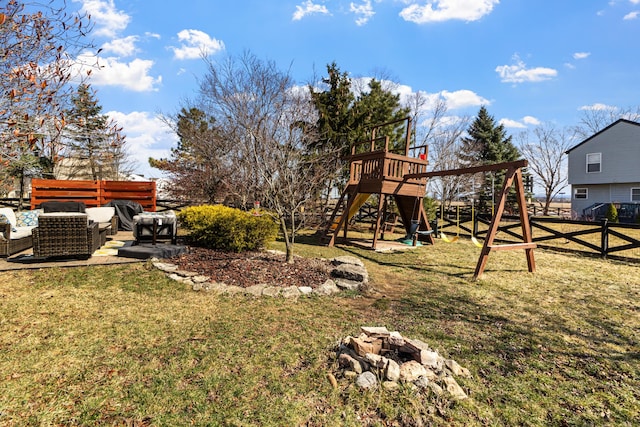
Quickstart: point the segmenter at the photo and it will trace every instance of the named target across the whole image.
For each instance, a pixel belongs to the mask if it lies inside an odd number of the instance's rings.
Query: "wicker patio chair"
[[[48,213],[40,216],[38,226],[33,231],[33,252],[35,257],[45,258],[52,257],[78,257],[89,258],[100,246],[99,228],[97,223],[88,224],[87,214],[78,213]]]
[[[30,235],[17,238],[11,238],[12,226],[10,223],[0,223],[0,257],[6,257],[30,248],[32,245],[32,236]]]

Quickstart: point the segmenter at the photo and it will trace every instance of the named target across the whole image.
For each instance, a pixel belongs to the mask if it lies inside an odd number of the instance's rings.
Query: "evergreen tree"
[[[392,121],[400,120],[409,116],[411,112],[410,108],[400,106],[400,94],[394,94],[390,91],[383,88],[382,83],[376,79],[372,79],[369,84],[369,91],[361,94],[355,102],[353,107],[356,127],[356,142],[369,140],[371,136],[371,127]],[[376,134],[376,138],[381,137],[389,137],[389,149],[395,151],[402,150],[402,154],[404,154],[406,130],[404,129],[405,122],[399,121],[400,122],[379,129]]]
[[[65,113],[68,125],[65,130],[66,146],[65,154],[69,159],[68,165],[70,177],[83,177],[88,176],[93,180],[111,179],[115,180],[120,179],[122,174],[127,172],[126,151],[124,150],[125,140],[116,124],[109,120],[108,116],[101,114],[102,108],[99,104],[94,91],[86,84],[80,84],[71,99],[72,105]]]
[[[460,162],[466,166],[486,165],[517,160],[522,156],[512,141],[512,137],[507,135],[503,125],[497,123],[493,117],[483,105],[479,111],[477,116],[468,129],[468,136],[463,138],[459,155]],[[505,171],[497,171],[484,174],[480,180],[482,184],[478,194],[480,210],[489,211],[497,201],[497,194],[501,189],[505,175]],[[507,202],[509,206],[513,206],[515,199],[513,189]],[[466,191],[476,190],[468,187]]]

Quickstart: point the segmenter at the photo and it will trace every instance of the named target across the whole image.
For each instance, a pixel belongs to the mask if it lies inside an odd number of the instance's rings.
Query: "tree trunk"
[[[283,233],[285,243],[286,253],[286,262],[290,264],[294,264],[293,238],[293,234],[290,235],[287,227],[284,215],[280,216],[280,227]]]

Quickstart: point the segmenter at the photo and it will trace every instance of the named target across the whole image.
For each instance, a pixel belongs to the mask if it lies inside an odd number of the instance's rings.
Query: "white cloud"
[[[623,20],[633,20],[637,19],[640,14],[640,12],[638,11],[634,11],[627,14],[623,17]]]
[[[526,125],[516,120],[509,119],[505,118],[506,119],[501,119],[497,122],[502,125],[506,128],[510,128],[525,129]]]
[[[630,0],[631,3],[635,5],[636,5],[640,4],[640,0]]]
[[[557,70],[550,68],[543,67],[527,68],[525,63],[516,55],[514,57],[515,65],[505,65],[496,67],[495,70],[500,76],[502,82],[508,83],[539,82],[549,80],[557,76]]]
[[[614,111],[618,109],[617,107],[604,104],[600,103],[595,103],[591,105],[587,105],[579,107],[578,110],[583,111]]]
[[[355,21],[358,26],[361,26],[367,23],[375,14],[370,0],[364,0],[363,4],[357,5],[351,1],[350,6],[350,12],[354,13],[357,17]]]
[[[487,105],[491,105],[490,101],[478,95],[474,92],[469,90],[460,90],[452,92],[444,90],[439,94],[446,100],[448,109],[458,109],[476,106]]]
[[[170,148],[177,143],[177,136],[158,116],[147,112],[132,112],[128,114],[116,111],[111,111],[106,114],[118,123],[123,129],[122,133],[126,136],[128,151],[131,160],[136,163],[136,172],[143,175],[148,178],[156,178],[161,176],[162,172],[149,166],[148,161],[148,157],[159,158],[166,158],[170,156]]]
[[[113,0],[73,0],[76,2],[80,2],[82,5],[81,11],[90,14],[95,27],[92,33],[97,36],[114,37],[120,32],[126,28],[130,21],[131,17],[124,12],[117,9]]]
[[[501,124],[507,128],[524,129],[530,126],[537,126],[541,124],[541,121],[536,118],[532,116],[526,116],[519,120],[515,120],[506,118],[499,120],[499,124]]]
[[[432,0],[423,5],[417,3],[413,3],[400,12],[400,16],[407,21],[413,22],[419,24],[452,20],[475,21],[490,13],[495,5],[499,4],[499,0]]]
[[[190,29],[186,29],[178,32],[178,38],[183,44],[179,47],[170,47],[174,52],[174,58],[179,60],[192,59],[197,59],[204,55],[209,55],[214,54],[224,49],[224,43],[221,41],[211,37],[207,34],[199,30]]]
[[[126,37],[112,40],[103,44],[102,47],[104,53],[113,53],[119,56],[124,57],[133,55],[137,50],[135,46],[139,39],[139,36],[128,36]]]
[[[522,119],[525,124],[537,126],[541,124],[541,121],[536,118],[532,116],[526,116]]]
[[[577,60],[584,59],[588,58],[591,54],[590,52],[577,52],[573,54],[573,58]]]
[[[97,86],[119,86],[137,92],[153,91],[157,90],[156,86],[160,84],[162,80],[162,76],[154,77],[149,75],[149,72],[154,63],[150,60],[135,59],[127,63],[121,62],[116,57],[99,58],[98,63],[100,67],[90,67],[82,64],[91,64],[95,63],[95,56],[88,54],[84,54],[79,57],[73,67],[75,72],[79,74],[81,73],[86,75],[87,71],[91,70],[90,80],[92,85]]]
[[[301,4],[296,6],[296,10],[293,14],[292,19],[294,21],[302,20],[301,19],[308,15],[317,13],[324,14],[330,14],[326,6],[318,4],[314,4],[311,0],[308,0]]]

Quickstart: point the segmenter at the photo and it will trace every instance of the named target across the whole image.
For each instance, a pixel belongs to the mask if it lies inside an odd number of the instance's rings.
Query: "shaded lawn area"
[[[297,253],[312,256],[356,255],[365,261],[373,283],[364,295],[349,293],[334,297],[307,297],[294,300],[216,295],[192,291],[144,265],[113,266],[0,273],[0,425],[354,425],[640,425],[640,266],[536,250],[537,274],[527,274],[524,251],[492,252],[482,281],[470,281],[480,250],[464,239],[454,245],[441,242],[404,253],[382,254],[347,246],[332,249],[304,242],[296,246]],[[332,388],[326,373],[337,371],[332,351],[340,338],[358,333],[360,325],[383,326],[424,342],[471,370],[472,379],[458,379],[471,398],[460,402],[404,386],[396,391],[360,391],[339,377],[337,390]]]

